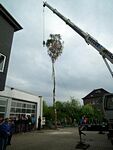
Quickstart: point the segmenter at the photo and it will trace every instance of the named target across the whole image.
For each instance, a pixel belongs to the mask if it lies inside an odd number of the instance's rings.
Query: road
[[[22,133],[14,135],[13,135],[12,139],[12,143],[11,146],[9,146],[8,145],[7,150],[73,150],[77,149],[76,147],[79,142],[79,139],[78,128],[61,128],[63,129],[51,130],[47,130],[35,131],[26,133]],[[113,147],[108,139],[106,134],[99,134],[98,132],[94,131],[86,131],[83,133],[86,133],[86,136],[83,135],[82,138],[83,142],[85,142],[85,144],[89,144],[90,146],[86,149],[91,150],[113,150]]]

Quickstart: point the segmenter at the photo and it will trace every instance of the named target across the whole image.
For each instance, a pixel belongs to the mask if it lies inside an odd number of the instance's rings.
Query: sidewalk
[[[7,147],[7,150],[75,150],[77,145],[79,141],[78,128],[63,128],[65,129],[49,130],[44,130],[31,132],[27,133],[23,133],[19,134],[13,136],[12,141],[12,145]],[[85,131],[86,135],[87,136],[82,136],[84,142],[89,144],[90,145],[88,149],[89,150],[113,150],[113,147],[108,139],[106,134],[98,134],[98,132],[92,131]]]

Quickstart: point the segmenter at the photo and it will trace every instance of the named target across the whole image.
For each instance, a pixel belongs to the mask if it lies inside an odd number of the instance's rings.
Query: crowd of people
[[[17,133],[21,132],[25,132],[33,130],[35,130],[36,126],[36,117],[33,115],[29,116],[31,115],[27,115],[23,114],[21,115],[16,116],[18,117],[13,118],[13,119],[15,126],[15,131],[13,132]]]
[[[34,115],[30,116],[30,115],[25,116],[27,115],[18,115],[17,117],[5,118],[5,119],[2,117],[0,117],[0,150],[6,150],[7,145],[11,145],[11,139],[13,134],[15,133],[26,132],[31,131],[36,129],[36,119]]]

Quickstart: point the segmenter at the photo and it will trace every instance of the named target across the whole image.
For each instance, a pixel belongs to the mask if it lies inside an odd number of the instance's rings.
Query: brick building
[[[84,105],[89,104],[93,105],[94,106],[99,110],[102,110],[102,101],[104,94],[108,94],[110,93],[102,88],[99,89],[95,89],[87,95],[86,96],[81,99],[83,99],[83,103]]]

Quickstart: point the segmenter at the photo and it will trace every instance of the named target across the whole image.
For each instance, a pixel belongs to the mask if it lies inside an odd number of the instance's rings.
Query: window
[[[35,110],[31,110],[33,114],[34,112],[35,114]]]
[[[113,95],[109,95],[107,97],[106,95],[105,101],[105,105],[107,106],[105,106],[107,110],[113,110]]]
[[[31,109],[27,109],[27,113],[31,113]]]
[[[0,99],[0,105],[6,105],[6,101]]]
[[[0,114],[5,114],[7,102],[7,98],[3,97],[0,96]]]
[[[26,108],[26,104],[24,103],[23,102],[22,107]]]
[[[31,104],[27,104],[27,107],[28,109],[31,108]]]
[[[17,103],[17,107],[21,107],[21,103]]]
[[[16,105],[17,103],[13,101],[11,104],[11,106],[16,107]]]
[[[5,63],[6,59],[6,56],[0,53],[0,72],[3,72],[4,70]]]
[[[113,109],[113,98],[107,102],[107,108],[109,109]]]
[[[15,108],[11,108],[11,113],[15,113],[16,112]]]
[[[0,107],[0,112],[5,112],[5,107],[1,106]]]
[[[21,113],[21,109],[20,108],[16,108],[16,112],[19,113]]]
[[[35,109],[36,105],[32,105],[32,109]]]
[[[22,113],[26,113],[26,109],[22,109]]]
[[[36,104],[32,103],[26,102],[15,100],[13,98],[11,105],[11,114],[15,114],[13,115],[20,114],[24,114],[29,113],[29,114],[37,112],[36,111]]]

